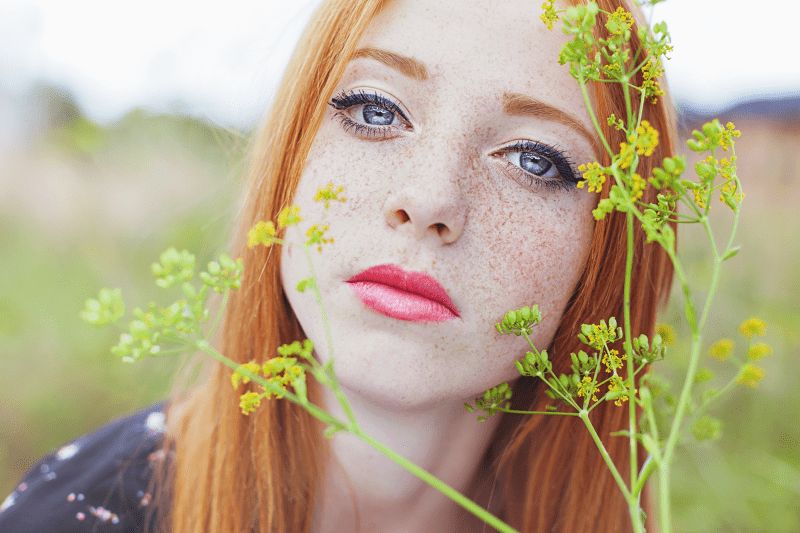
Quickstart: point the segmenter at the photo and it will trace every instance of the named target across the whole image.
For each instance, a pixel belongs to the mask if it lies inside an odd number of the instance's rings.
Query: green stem
[[[629,404],[629,436],[630,458],[630,483],[632,487],[637,483],[638,471],[638,444],[636,438],[636,403],[633,399],[635,388],[635,368],[634,353],[632,343],[631,314],[631,293],[634,245],[634,215],[630,208],[626,214],[627,232],[627,251],[623,301],[624,325],[624,348],[627,354],[627,387],[631,397]]]
[[[530,415],[555,415],[576,416],[580,415],[576,412],[569,412],[547,411],[527,411],[507,409],[498,409],[501,411],[506,413]]]
[[[425,482],[497,530],[504,533],[519,533],[515,529],[505,523],[459,492],[415,464],[358,429],[354,434],[381,453],[409,472]]]
[[[224,295],[221,303],[217,313],[213,322],[210,327],[208,334],[204,336],[205,339],[209,339],[213,336],[220,321],[224,313],[229,297],[230,293],[230,288]]]
[[[631,500],[631,494],[628,488],[601,440],[588,417],[588,412],[582,409],[578,414],[585,424],[602,456],[627,501]]]
[[[614,153],[610,147],[600,127],[594,112],[591,101],[586,88],[586,83],[581,74],[580,77],[579,82],[584,100],[585,106],[588,112],[593,125],[597,133],[609,156],[612,158]]]

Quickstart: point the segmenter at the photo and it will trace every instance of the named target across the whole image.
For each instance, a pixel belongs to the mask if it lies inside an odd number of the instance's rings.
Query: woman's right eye
[[[352,131],[357,135],[367,137],[388,137],[400,130],[410,129],[409,120],[397,104],[384,96],[377,93],[357,92],[351,91],[342,93],[331,99],[330,105],[339,111],[335,116],[340,120],[343,128],[347,131]]]

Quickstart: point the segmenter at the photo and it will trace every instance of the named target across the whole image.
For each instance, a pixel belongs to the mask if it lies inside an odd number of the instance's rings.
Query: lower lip
[[[452,311],[440,303],[419,295],[401,290],[381,283],[363,281],[349,282],[350,287],[366,306],[382,314],[396,319],[419,322],[440,322],[459,318]]]

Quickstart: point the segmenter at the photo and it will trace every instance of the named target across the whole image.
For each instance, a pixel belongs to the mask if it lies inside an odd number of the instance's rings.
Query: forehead
[[[567,66],[557,65],[558,54],[567,37],[557,27],[550,32],[540,19],[541,10],[537,2],[529,0],[394,0],[372,21],[360,45],[384,49],[416,59],[425,64],[431,83],[455,85],[460,92],[473,93],[501,92],[526,94],[570,111],[588,121],[588,114],[582,113],[583,101],[579,86],[569,74]]]

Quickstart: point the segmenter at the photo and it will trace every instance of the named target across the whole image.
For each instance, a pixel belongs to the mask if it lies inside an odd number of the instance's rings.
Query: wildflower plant
[[[707,413],[709,407],[737,384],[754,389],[766,374],[756,363],[771,352],[769,345],[752,340],[765,335],[766,325],[756,317],[741,323],[745,357],[737,358],[735,341],[724,338],[705,348],[704,332],[722,264],[739,250],[733,246],[743,193],[736,171],[735,139],[740,134],[731,123],[724,126],[714,119],[692,134],[687,146],[706,157],[694,166],[696,179],[685,179],[686,161],[682,156],[666,158],[646,177],[638,171],[641,160],[652,157],[659,142],[659,132],[642,116],[644,109],[664,94],[658,82],[667,53],[673,50],[665,23],[638,29],[638,48],[632,42],[633,16],[622,8],[604,13],[593,1],[558,12],[552,0],[543,3],[541,19],[551,31],[559,20],[571,40],[564,45],[558,59],[579,83],[589,115],[610,163],[591,162],[579,168],[583,179],[577,186],[598,193],[608,189],[607,197],[600,199],[592,215],[599,221],[615,211],[623,213],[628,223],[623,316],[583,325],[578,336],[585,348],[569,355],[569,372],[556,375],[550,353],[535,346],[529,335],[543,320],[537,305],[507,312],[495,326],[498,334],[523,336],[531,348],[514,364],[520,375],[544,381],[546,395],[554,401],[542,413],[511,409],[512,390],[507,382],[491,388],[465,408],[480,413],[479,421],[502,412],[577,417],[589,432],[628,504],[634,532],[645,532],[641,494],[648,479],[657,471],[659,479],[659,530],[672,531],[670,512],[670,467],[676,447],[689,432],[698,440],[717,440],[721,433],[721,422]],[[241,285],[242,261],[223,255],[195,278],[195,257],[188,252],[168,249],[151,269],[159,287],[166,289],[179,286],[184,297],[164,309],[151,302],[146,310],[133,309],[134,319],[126,325],[121,322],[126,310],[119,290],[102,289],[97,299],[88,300],[81,315],[85,322],[98,326],[114,324],[126,329],[112,352],[129,363],[147,356],[202,351],[232,369],[231,384],[236,389],[252,384],[240,396],[240,410],[245,416],[259,407],[263,401],[282,400],[298,403],[327,425],[326,436],[342,431],[352,433],[501,532],[516,531],[461,494],[362,431],[334,373],[334,349],[322,297],[316,285],[311,253],[333,242],[323,219],[307,227],[303,244],[289,242],[280,236],[286,228],[304,222],[298,206],[287,206],[274,221],[259,221],[248,233],[248,246],[303,246],[311,276],[297,283],[297,291],[313,291],[323,319],[329,360],[323,365],[314,358],[314,346],[308,339],[281,346],[274,357],[264,362],[237,363],[215,350],[209,342],[224,311],[229,292]],[[650,365],[664,358],[676,337],[671,326],[660,324],[654,336],[632,336],[630,311],[635,224],[642,226],[647,240],[663,247],[671,260],[683,295],[686,320],[692,335],[686,372],[678,396],[671,395],[669,385],[650,371]],[[712,275],[703,301],[696,300],[676,252],[674,224],[700,224],[705,231],[713,257]],[[588,415],[605,401],[628,412],[628,428],[613,435],[629,439],[631,467],[627,473],[617,469]],[[623,87],[625,115],[605,117],[606,124],[623,133],[625,140],[615,148],[604,135],[587,91],[590,83],[620,83]],[[309,374],[321,385],[332,389],[347,419],[341,420],[308,400],[306,379]],[[710,215],[715,196],[733,213],[734,221],[730,235],[720,247],[712,229]],[[708,388],[716,376],[711,369],[700,367],[704,351],[712,362],[731,366],[729,381],[719,389]],[[315,195],[327,212],[333,202],[344,201],[342,188],[330,184]],[[211,289],[224,297],[212,321],[205,302]],[[643,201],[648,186],[657,189],[655,202]],[[608,38],[596,37],[596,29],[602,19]],[[640,462],[639,444],[648,455]]]

